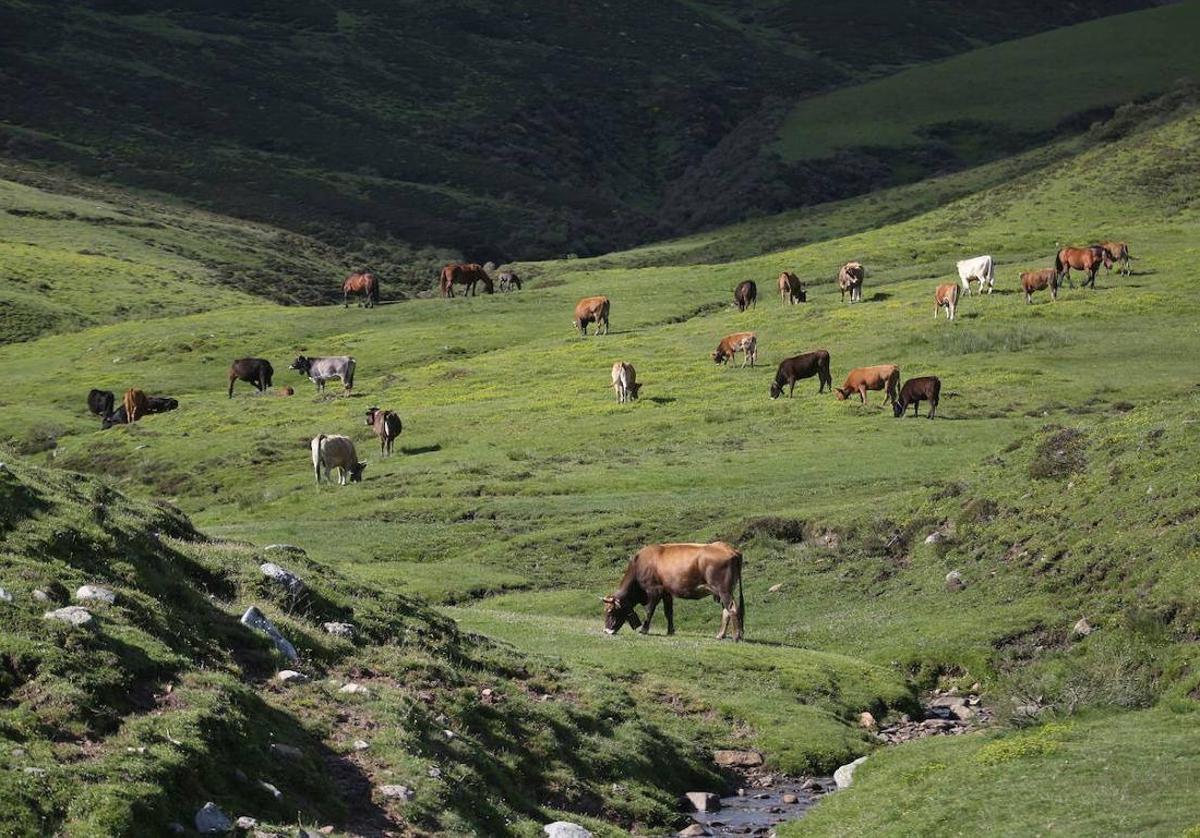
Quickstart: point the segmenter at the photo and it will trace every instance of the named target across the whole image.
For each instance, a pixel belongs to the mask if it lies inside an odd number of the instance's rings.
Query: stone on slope
[[[210,801],[197,811],[194,818],[196,829],[202,834],[213,834],[229,832],[234,824],[221,810],[216,804]]]
[[[719,766],[754,767],[764,764],[762,755],[755,751],[723,750],[716,750],[713,755],[713,761]]]
[[[288,669],[285,669],[278,672],[276,676],[277,680],[286,684],[298,684],[305,683],[309,680],[307,676],[300,672]]]
[[[389,784],[377,787],[379,793],[383,798],[405,801],[411,801],[415,796],[415,792],[411,789],[402,785]]]
[[[352,624],[343,622],[324,622],[323,627],[327,634],[340,637],[349,638],[353,638],[354,634],[354,628]]]
[[[549,838],[592,838],[592,833],[580,825],[569,822],[557,821],[544,826],[543,830]]]
[[[305,583],[294,573],[272,562],[267,562],[260,565],[260,572],[267,578],[281,586],[292,596],[297,596],[305,590]]]
[[[93,625],[93,616],[89,611],[79,606],[68,606],[44,613],[44,619],[57,621],[79,627],[86,627]]]
[[[953,592],[957,592],[963,590],[966,586],[966,582],[958,570],[948,572],[945,578],[945,586],[948,591]]]
[[[1085,637],[1090,635],[1095,629],[1085,617],[1079,619],[1074,625],[1072,631],[1073,635],[1080,637]]]
[[[115,602],[116,596],[114,592],[107,588],[101,586],[85,585],[79,588],[75,594],[76,601],[96,601],[111,604]]]
[[[721,808],[720,799],[715,793],[699,791],[686,793],[685,797],[692,809],[697,812],[712,812],[717,811]]]
[[[0,588],[0,600],[9,603],[13,603],[13,595],[4,588]]]
[[[866,761],[867,757],[864,756],[838,768],[834,773],[834,780],[838,788],[842,789],[850,787],[853,781],[853,776],[857,767]]]
[[[256,606],[250,606],[243,615],[240,621],[245,625],[268,635],[282,654],[290,661],[297,661],[299,656],[295,648],[264,615]]]
[[[783,586],[783,583],[778,583],[773,585],[768,588],[768,592],[772,593],[776,593],[782,590]]]

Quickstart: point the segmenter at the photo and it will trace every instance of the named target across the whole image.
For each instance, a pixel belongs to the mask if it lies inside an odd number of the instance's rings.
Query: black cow
[[[167,412],[178,409],[179,404],[176,399],[168,397],[147,396],[147,404],[146,413],[151,414]]]
[[[102,422],[102,429],[108,429],[119,424],[128,424],[128,417],[124,405],[120,405],[116,409],[105,416]]]
[[[795,381],[817,375],[820,383],[819,393],[824,392],[826,387],[832,388],[832,380],[830,370],[830,353],[825,350],[817,350],[786,359],[779,364],[775,378],[770,388],[771,399],[777,399],[782,393],[785,385],[789,385],[789,398],[794,394]]]
[[[91,413],[101,417],[105,417],[112,413],[115,399],[113,391],[93,389],[89,393],[87,399],[88,408]]]
[[[913,417],[918,415],[920,401],[930,401],[929,419],[934,418],[940,395],[940,379],[934,376],[909,378],[900,390],[899,396],[893,403],[894,416],[899,419],[905,412],[907,407],[910,403],[914,408]]]
[[[740,312],[744,312],[746,309],[756,305],[757,289],[756,283],[750,280],[747,280],[740,283],[736,288],[734,294],[735,303]]]
[[[232,398],[235,381],[240,380],[252,384],[259,392],[263,392],[272,385],[273,369],[269,361],[259,358],[243,358],[234,361],[229,370],[228,398]]]

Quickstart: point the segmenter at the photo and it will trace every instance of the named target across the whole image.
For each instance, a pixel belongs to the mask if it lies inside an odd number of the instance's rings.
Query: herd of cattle
[[[712,597],[723,606],[718,638],[724,638],[732,625],[735,641],[743,638],[745,610],[741,587],[742,553],[726,542],[706,544],[680,543],[648,545],[631,559],[614,594],[604,597],[605,633],[614,634],[624,623],[647,633],[657,605],[662,602],[669,635],[674,633],[673,600]],[[781,360],[769,390],[771,399],[779,398],[786,387],[791,398],[797,381],[817,376],[820,394],[829,389],[842,401],[857,395],[864,405],[869,391],[882,390],[897,419],[911,406],[916,417],[921,402],[929,402],[929,419],[934,419],[942,384],[936,376],[912,377],[900,386],[900,368],[892,363],[851,369],[841,387],[833,387],[829,351],[819,349]],[[1064,247],[1055,256],[1055,267],[1020,273],[1020,286],[1028,304],[1034,292],[1048,289],[1054,301],[1064,279],[1072,288],[1071,269],[1087,274],[1082,284],[1094,287],[1099,266],[1111,269],[1117,263],[1127,276],[1132,258],[1125,242],[1104,242],[1082,248]],[[137,422],[142,416],[177,409],[177,399],[147,395],[142,389],[129,388],[118,406],[111,391],[92,389],[87,398],[89,411],[103,418],[103,428]],[[332,469],[339,471],[338,483],[360,482],[367,463],[360,461],[352,439],[341,434],[317,434],[310,446],[315,480],[329,482]],[[353,387],[357,360],[350,356],[310,357],[299,355],[288,368],[308,377],[321,393],[327,381],[339,379],[348,393]],[[473,263],[446,265],[439,275],[440,296],[453,298],[456,284],[473,296],[479,284],[490,294],[495,288],[489,267]],[[232,398],[236,381],[248,382],[261,394],[271,390],[274,371],[268,359],[243,357],[230,364],[227,397]],[[962,292],[992,293],[996,281],[993,257],[985,255],[956,263]],[[590,296],[577,302],[572,323],[584,337],[590,324],[595,334],[608,334],[611,303],[606,296]],[[759,345],[754,332],[737,332],[722,338],[711,357],[716,364],[728,364],[741,351],[743,367],[756,365]],[[397,413],[371,406],[366,413],[366,422],[379,440],[381,457],[389,456],[403,425]],[[612,383],[618,403],[637,401],[641,387],[632,364],[620,360],[612,365]],[[838,270],[837,282],[843,301],[860,302],[867,273],[861,262],[848,262]],[[350,294],[362,293],[365,308],[379,303],[379,281],[371,272],[355,272],[343,282],[343,304],[348,306]],[[805,286],[794,273],[784,271],[777,280],[783,305],[807,303]],[[954,321],[960,294],[959,283],[947,283],[936,286],[934,317],[943,311]],[[757,285],[748,279],[735,287],[734,302],[741,313],[757,304]],[[521,280],[508,270],[497,277],[501,291],[521,290]],[[644,622],[635,614],[637,605],[647,608]],[[281,395],[294,395],[292,387],[276,391]]]

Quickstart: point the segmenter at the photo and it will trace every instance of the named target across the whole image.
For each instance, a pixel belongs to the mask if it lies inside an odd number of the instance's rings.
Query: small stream
[[[793,778],[779,778],[767,788],[746,787],[743,794],[721,798],[721,809],[715,812],[695,813],[691,815],[694,822],[702,825],[710,836],[767,836],[778,824],[799,818],[827,792],[836,788],[832,777],[821,777],[808,780]],[[789,801],[794,797],[796,802],[784,802],[785,796]]]

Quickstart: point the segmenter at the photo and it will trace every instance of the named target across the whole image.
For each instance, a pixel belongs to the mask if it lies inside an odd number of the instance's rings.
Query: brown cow
[[[898,399],[893,403],[894,416],[899,419],[905,412],[910,403],[914,408],[913,417],[919,416],[919,403],[924,400],[930,403],[929,419],[933,419],[940,398],[940,379],[934,376],[913,377],[906,381],[900,391]]]
[[[945,283],[937,286],[935,293],[935,304],[934,317],[936,319],[941,309],[945,307],[948,320],[954,320],[959,294],[959,287],[957,283]]]
[[[899,366],[887,364],[854,369],[850,372],[841,388],[834,388],[838,400],[845,400],[855,393],[859,394],[861,403],[866,404],[866,392],[870,390],[885,390],[885,403],[895,403],[896,392],[900,371]]]
[[[147,395],[143,390],[135,388],[130,388],[125,393],[123,399],[123,404],[127,418],[128,423],[134,423],[149,412],[149,407]]]
[[[789,385],[789,399],[793,395],[796,381],[816,375],[819,379],[819,394],[828,386],[832,389],[832,380],[830,370],[830,356],[828,351],[820,349],[786,359],[779,364],[775,378],[770,388],[770,397],[776,400],[782,393],[785,385]]]
[[[1106,264],[1106,269],[1111,270],[1112,263],[1121,263],[1120,273],[1125,276],[1129,276],[1131,272],[1130,264],[1133,259],[1125,242],[1104,241],[1097,244],[1108,252],[1109,260]]]
[[[734,300],[740,312],[744,312],[748,307],[756,307],[757,291],[756,283],[750,280],[745,280],[736,287],[734,294]]]
[[[1081,282],[1081,286],[1090,286],[1095,289],[1095,276],[1102,264],[1111,269],[1112,259],[1108,251],[1102,246],[1096,245],[1083,248],[1067,247],[1060,249],[1055,258],[1055,269],[1059,276],[1066,279],[1069,286],[1073,288],[1074,284],[1069,276],[1072,268],[1082,271],[1086,271],[1088,275],[1087,279]]]
[[[402,425],[399,415],[389,410],[381,410],[376,407],[369,407],[366,412],[366,425],[372,428],[380,442],[381,456],[387,456],[391,454],[394,440],[402,432]]]
[[[838,275],[838,284],[841,292],[843,303],[848,290],[850,294],[850,303],[861,302],[862,296],[862,287],[865,277],[865,269],[861,263],[855,261],[847,263],[840,268]]]
[[[752,332],[733,333],[723,338],[711,356],[716,364],[726,364],[735,357],[736,352],[742,351],[744,355],[742,368],[749,364],[752,368],[757,358],[757,341],[756,334]]]
[[[1052,301],[1056,301],[1058,292],[1058,271],[1053,268],[1041,269],[1043,270],[1020,272],[1020,284],[1026,300],[1027,304],[1032,304],[1032,296],[1035,291],[1050,289]]]
[[[667,621],[667,635],[674,634],[673,598],[700,599],[709,596],[720,602],[723,610],[718,639],[724,639],[731,621],[734,627],[734,641],[743,639],[745,610],[741,579],[743,558],[741,552],[723,541],[708,544],[690,543],[653,544],[642,548],[630,561],[615,594],[602,598],[605,605],[605,633],[613,635],[626,623],[647,634],[657,603],[662,602]],[[634,609],[639,605],[646,605],[646,620],[642,624]],[[736,604],[732,596],[735,584],[738,592]]]
[[[782,303],[786,305],[806,302],[806,293],[802,283],[795,274],[786,271],[779,274],[778,285]]]
[[[477,284],[482,283],[488,295],[494,293],[494,287],[491,277],[482,266],[476,263],[452,263],[443,267],[439,277],[439,290],[442,297],[454,297],[453,285],[457,284],[467,286],[466,294],[475,296]]]
[[[599,334],[602,325],[606,336],[609,332],[609,320],[610,300],[604,296],[595,296],[581,299],[575,307],[574,320],[574,325],[579,329],[582,336],[587,336],[587,324],[596,323],[595,334]]]
[[[634,366],[622,361],[614,362],[611,373],[612,385],[617,397],[618,403],[624,403],[638,399],[641,384],[636,382],[636,372]]]

